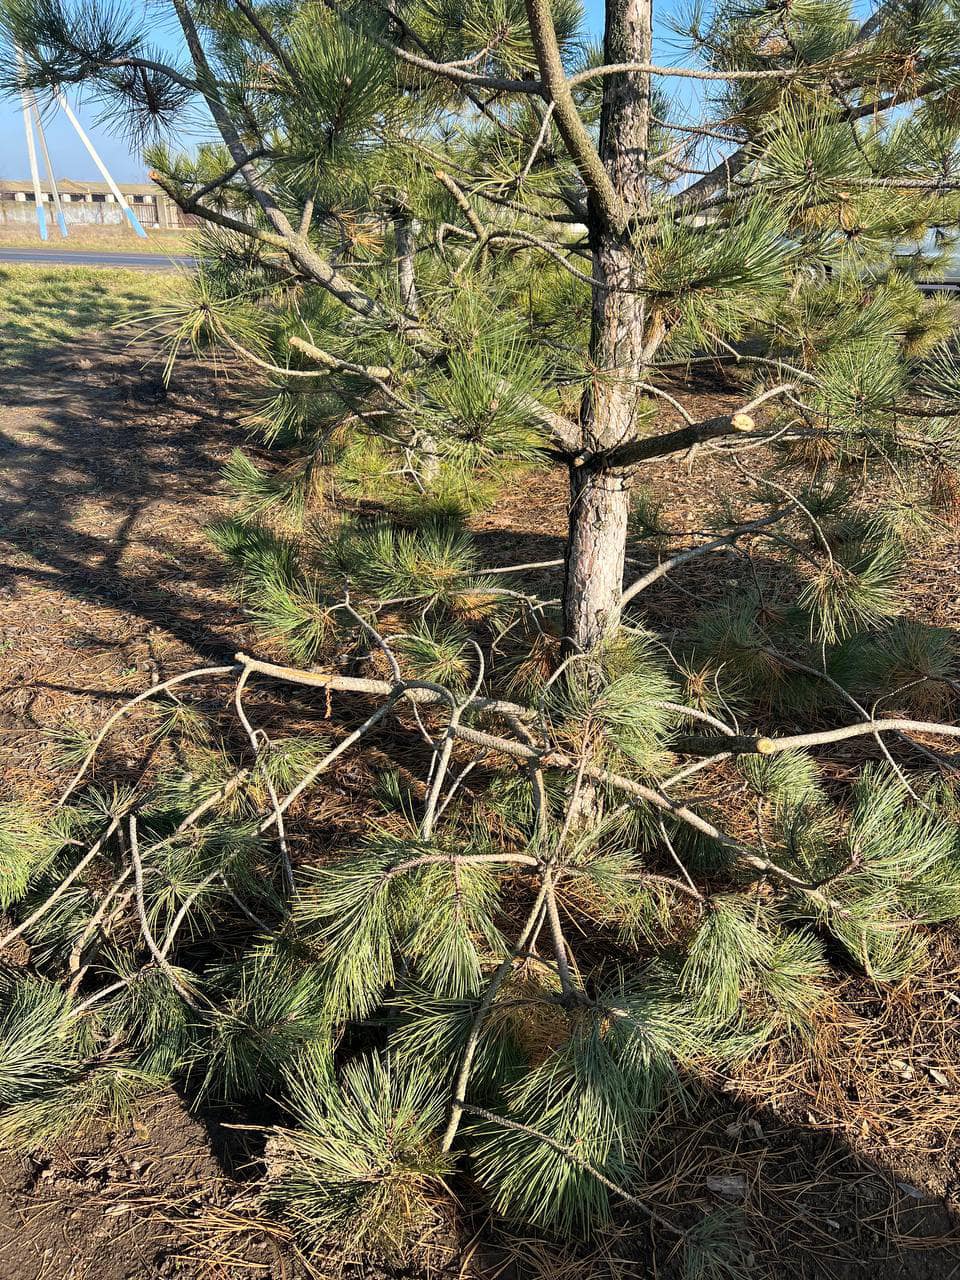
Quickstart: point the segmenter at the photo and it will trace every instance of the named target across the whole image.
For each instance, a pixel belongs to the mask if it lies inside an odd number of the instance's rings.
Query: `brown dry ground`
[[[0,380],[0,793],[53,791],[49,735],[70,723],[97,724],[121,697],[152,682],[255,643],[207,545],[202,528],[226,505],[219,469],[241,434],[234,400],[211,374],[185,365],[168,391],[117,334],[12,364]],[[719,1208],[732,1198],[759,1240],[750,1275],[831,1280],[945,1280],[960,1275],[960,1075],[960,946],[944,934],[928,973],[901,989],[881,994],[851,974],[812,1049],[800,1059],[778,1046],[739,1081],[709,1084],[697,1113],[662,1134],[662,1182],[647,1189],[651,1202]],[[172,1094],[155,1099],[132,1125],[56,1151],[0,1158],[0,1280],[188,1280],[240,1276],[279,1280],[303,1275],[280,1232],[253,1217],[248,1187],[257,1172],[255,1140],[227,1127],[237,1114],[194,1115]],[[573,1267],[547,1245],[516,1231],[457,1251],[437,1248],[434,1269],[411,1268],[409,1276],[534,1277],[551,1280],[664,1275],[647,1265],[643,1219],[623,1217],[621,1236],[584,1249]],[[557,473],[509,494],[474,523],[492,563],[534,562],[556,555],[566,523],[563,477]],[[947,537],[915,565],[912,608],[925,619],[955,626],[960,615],[959,545]],[[650,477],[674,518],[693,526],[719,486],[742,483],[707,458],[696,460],[692,487],[681,462],[662,466]],[[644,598],[658,624],[721,592],[732,571],[726,560],[672,576]],[[341,832],[359,823],[372,772],[347,760],[309,817]],[[463,1241],[475,1236],[469,1185],[463,1185]],[[531,585],[553,595],[556,581],[532,574]],[[351,1276],[382,1274],[361,1266]],[[391,746],[389,733],[370,748]],[[711,405],[725,393],[704,392]]]
[[[58,252],[99,250],[106,253],[150,253],[175,255],[190,253],[192,241],[189,230],[155,230],[148,228],[146,238],[138,236],[125,221],[121,224],[111,225],[70,226],[66,240],[61,237],[55,225],[49,227],[49,239],[45,242],[40,239],[35,223],[12,223],[0,224],[0,248],[27,248],[36,250],[45,249]]]

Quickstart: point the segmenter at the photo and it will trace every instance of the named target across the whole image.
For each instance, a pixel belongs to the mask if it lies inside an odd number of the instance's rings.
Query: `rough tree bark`
[[[398,204],[394,211],[394,233],[400,304],[409,315],[415,318],[419,318],[419,301],[416,283],[415,262],[419,225],[404,204]]]
[[[412,215],[405,198],[402,194],[393,210],[394,243],[400,304],[407,316],[418,319],[420,315],[419,298],[416,279],[417,238],[420,228],[419,223]],[[420,453],[419,474],[422,484],[429,486],[436,480],[439,472],[439,460],[434,437],[422,434],[420,441]]]
[[[645,74],[625,73],[605,78],[599,142],[599,157],[627,217],[613,215],[609,202],[592,190],[588,202],[594,280],[592,309],[591,360],[594,373],[581,405],[582,450],[588,464],[570,467],[569,535],[564,590],[564,633],[569,652],[590,651],[619,624],[629,503],[629,471],[591,464],[589,459],[622,445],[635,437],[645,362],[650,358],[651,321],[642,292],[642,263],[637,249],[631,242],[631,216],[641,216],[650,209],[647,177],[650,118],[650,76]],[[605,63],[649,63],[652,59],[652,0],[606,0]]]

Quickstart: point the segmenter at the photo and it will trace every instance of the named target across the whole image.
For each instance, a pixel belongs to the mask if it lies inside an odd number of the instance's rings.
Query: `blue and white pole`
[[[61,199],[54,171],[47,146],[43,125],[35,94],[31,90],[30,95],[33,122],[35,126],[41,154],[43,159],[48,182],[50,186],[57,223],[62,237],[67,238],[68,232]]]
[[[132,228],[139,236],[146,238],[147,234],[136,215],[110,174],[70,106],[62,91],[57,89],[56,96],[58,103],[72,124],[95,164],[110,188],[116,200],[123,210]]]
[[[35,203],[36,215],[41,240],[46,241],[48,237],[47,226],[44,204],[44,194],[41,187],[35,142],[31,117],[31,97],[26,81],[26,67],[20,50],[17,48],[17,60],[21,78],[21,97],[29,163]]]

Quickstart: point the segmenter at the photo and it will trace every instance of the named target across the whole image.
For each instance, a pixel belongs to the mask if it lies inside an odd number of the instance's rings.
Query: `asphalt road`
[[[94,250],[84,251],[50,248],[5,248],[0,248],[0,264],[34,264],[145,269],[156,271],[172,270],[181,267],[193,267],[196,261],[190,256],[176,256],[159,253],[110,253]]]
[[[196,261],[192,256],[155,253],[108,253],[95,250],[77,251],[59,248],[39,248],[0,248],[0,264],[32,264],[67,265],[163,271],[195,267]],[[918,281],[921,291],[927,293],[942,292],[955,293],[960,292],[960,275],[953,273],[946,280],[933,282]]]

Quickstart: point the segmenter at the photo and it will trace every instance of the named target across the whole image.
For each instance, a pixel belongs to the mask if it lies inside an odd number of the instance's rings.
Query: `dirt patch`
[[[0,1279],[9,1280],[183,1280],[199,1276],[251,1274],[270,1280],[291,1275],[288,1249],[235,1208],[236,1188],[223,1174],[201,1124],[189,1116],[177,1097],[164,1094],[142,1109],[135,1125],[38,1157],[0,1156]]]
[[[0,371],[0,544],[4,552],[0,573],[0,775],[7,790],[15,790],[26,773],[41,790],[49,784],[40,765],[47,730],[97,723],[123,690],[143,688],[155,676],[228,655],[247,634],[243,618],[227,591],[203,529],[225,508],[222,463],[242,436],[236,422],[236,407],[217,379],[185,363],[167,389],[156,365],[143,366],[143,353],[130,350],[116,334],[97,342],[67,347],[43,362],[43,377],[27,367]]]
[[[233,407],[217,379],[185,365],[166,389],[156,368],[115,333],[59,350],[36,367],[0,369],[0,771],[4,795],[48,792],[55,784],[43,761],[51,733],[98,722],[125,689],[143,687],[163,672],[180,670],[226,652],[244,633],[242,621],[208,555],[204,526],[221,511],[224,490],[218,473],[231,447],[240,440]],[[134,1128],[51,1153],[42,1160],[7,1154],[0,1157],[0,1279],[5,1280],[128,1280],[204,1274],[195,1223],[232,1194],[202,1127],[173,1095],[153,1101]],[[259,1246],[254,1231],[243,1245],[255,1263]],[[270,1276],[265,1253],[252,1273]]]

